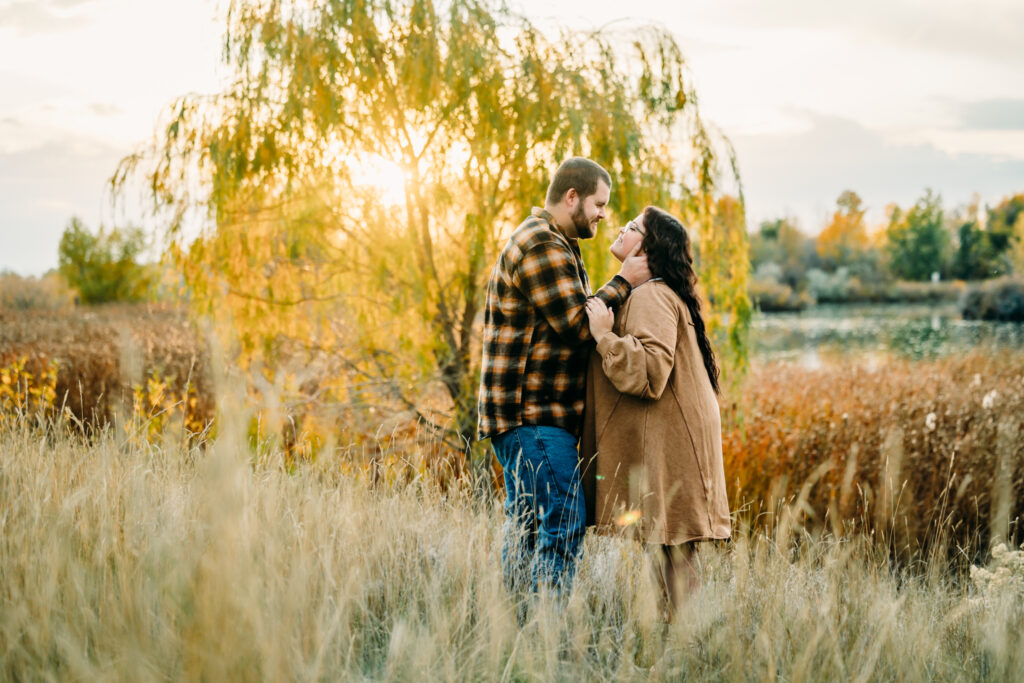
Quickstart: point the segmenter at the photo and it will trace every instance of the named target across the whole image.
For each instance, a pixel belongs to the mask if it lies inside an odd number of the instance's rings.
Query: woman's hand
[[[593,337],[597,339],[611,331],[614,321],[614,314],[603,301],[595,297],[593,297],[587,300],[586,307],[586,312],[588,317],[590,330]]]

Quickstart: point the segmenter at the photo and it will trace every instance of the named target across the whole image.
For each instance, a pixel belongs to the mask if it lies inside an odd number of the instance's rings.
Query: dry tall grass
[[[152,416],[177,404],[186,417],[186,423],[198,429],[214,414],[208,352],[194,332],[183,311],[173,307],[144,305],[118,305],[62,311],[17,311],[0,309],[0,369],[20,365],[20,371],[9,382],[37,388],[41,378],[53,369],[52,392],[57,413],[63,408],[84,424],[101,426],[109,423],[117,412],[130,413],[134,402],[148,415]]]
[[[928,553],[966,561],[987,550],[991,538],[1022,539],[1016,522],[1024,513],[1024,352],[979,350],[956,357],[918,361],[889,360],[880,364],[836,363],[815,370],[784,364],[757,367],[724,397],[723,433],[731,505],[743,520],[771,533],[779,519],[779,505],[794,502],[806,486],[800,524],[841,537],[850,533],[875,534],[901,561],[914,560]],[[152,441],[194,441],[213,419],[215,404],[209,351],[178,310],[140,306],[78,310],[73,314],[0,312],[0,421],[44,407],[55,415],[63,405],[81,422],[92,425],[117,423]],[[414,415],[380,397],[380,404],[352,394],[346,399],[323,389],[323,384],[345,385],[345,369],[336,362],[322,358],[298,372],[244,379],[257,406],[247,432],[251,443],[281,444],[292,461],[314,460],[341,443],[371,450],[390,475],[409,480],[430,472],[450,484],[463,471],[463,455],[418,430]]]
[[[939,570],[915,574],[893,570],[884,551],[859,536],[841,539],[809,533],[798,524],[781,525],[775,537],[741,530],[731,545],[701,551],[703,590],[667,629],[659,621],[644,555],[636,545],[590,537],[578,581],[566,598],[541,597],[521,628],[500,582],[501,511],[497,499],[481,500],[454,488],[443,494],[424,477],[395,486],[328,458],[286,469],[280,452],[250,452],[241,400],[222,399],[219,437],[202,448],[127,439],[110,429],[89,442],[24,420],[0,428],[0,678],[7,680],[365,680],[665,680],[691,679],[1009,680],[1024,671],[1024,600],[1013,582],[988,582],[989,593],[979,593],[963,578]]]
[[[67,310],[73,305],[75,298],[74,292],[69,288],[60,275],[53,271],[39,277],[29,276],[24,277],[10,272],[0,271],[0,309],[11,309],[23,311],[34,310]]]
[[[181,308],[141,304],[78,308],[63,312],[0,310],[0,419],[39,408],[73,418],[86,432],[133,417],[144,419],[148,436],[161,439],[165,430],[204,434],[211,426],[216,408],[211,363],[224,361],[225,350],[212,351],[210,342],[218,335],[198,333]],[[387,382],[369,380],[350,370],[348,361],[333,349],[304,348],[300,343],[282,343],[275,367],[250,367],[238,381],[245,382],[259,411],[253,413],[250,435],[253,440],[275,439],[284,444],[291,459],[309,459],[332,443],[358,443],[381,451],[396,436],[406,440],[417,431],[417,415],[391,397]],[[438,458],[458,451],[436,440],[419,439],[420,446]],[[456,462],[431,463],[435,470],[450,469]],[[429,405],[418,408],[436,422]]]
[[[805,503],[799,513],[804,524],[840,535],[853,531],[882,538],[894,554],[908,560],[926,551],[971,557],[987,549],[990,539],[1020,539],[1018,521],[1024,513],[1024,353],[979,351],[928,361],[889,360],[876,366],[841,362],[814,370],[781,363],[755,368],[726,410],[724,448],[732,507],[770,529],[778,519],[777,508],[783,502],[792,503],[803,491]]]

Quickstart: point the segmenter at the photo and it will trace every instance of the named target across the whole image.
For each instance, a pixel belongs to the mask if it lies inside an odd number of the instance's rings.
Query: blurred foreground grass
[[[240,396],[234,409],[224,400],[218,439],[191,447],[127,439],[108,429],[88,442],[26,418],[0,427],[0,678],[8,680],[339,680],[668,680],[689,679],[1010,680],[1024,672],[1024,564],[1017,553],[1001,553],[991,572],[949,572],[943,561],[896,568],[886,547],[855,534],[840,538],[801,525],[803,500],[780,504],[780,522],[771,533],[738,529],[732,544],[702,549],[703,590],[667,629],[659,622],[645,557],[638,545],[589,537],[578,581],[564,601],[542,596],[521,628],[502,586],[499,565],[502,514],[497,498],[481,499],[456,486],[443,492],[425,476],[401,485],[343,468],[327,457],[287,468],[278,452],[250,450]]]
[[[645,555],[636,544],[589,537],[578,583],[563,601],[544,596],[520,627],[499,578],[502,514],[498,498],[475,495],[462,469],[412,423],[382,428],[379,417],[324,402],[326,431],[317,438],[301,385],[291,401],[287,389],[215,377],[211,355],[175,312],[110,309],[76,318],[0,316],[0,680],[285,679],[505,680],[848,679],[1007,680],[1024,670],[1024,554],[989,548],[1005,538],[1018,543],[1024,499],[1024,353],[1010,349],[976,351],[924,361],[893,360],[873,365],[840,362],[813,369],[787,364],[758,365],[722,398],[728,486],[737,525],[733,544],[702,548],[703,590],[667,629],[659,620]],[[313,374],[330,378],[333,365],[311,364]],[[277,438],[263,426],[297,425]]]

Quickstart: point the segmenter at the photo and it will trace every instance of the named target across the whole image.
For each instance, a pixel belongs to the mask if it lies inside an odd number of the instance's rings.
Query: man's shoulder
[[[550,227],[545,219],[535,216],[528,216],[512,233],[504,250],[507,256],[512,256],[514,260],[522,259],[527,253],[536,252],[538,247],[547,248],[555,247],[564,249],[568,252],[568,247],[564,243]]]
[[[522,222],[513,232],[510,240],[518,245],[525,251],[539,244],[552,243],[560,243],[559,239],[546,220],[540,217],[531,215]]]

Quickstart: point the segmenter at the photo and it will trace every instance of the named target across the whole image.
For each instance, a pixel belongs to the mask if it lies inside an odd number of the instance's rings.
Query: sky
[[[695,76],[702,113],[730,138],[738,154],[751,227],[781,216],[792,216],[807,233],[818,233],[835,207],[835,200],[844,189],[853,189],[865,200],[869,224],[881,224],[887,204],[909,205],[931,188],[940,193],[947,211],[965,206],[976,193],[985,204],[1024,190],[1024,8],[1022,0],[863,0],[845,3],[798,0],[558,0],[510,0],[510,5],[541,24],[616,31],[647,23],[661,24],[676,36]],[[221,0],[0,0],[0,269],[34,276],[56,266],[59,238],[72,215],[92,226],[142,222],[137,205],[113,209],[105,185],[120,160],[152,136],[158,116],[180,94],[215,92],[229,74],[220,63]]]

